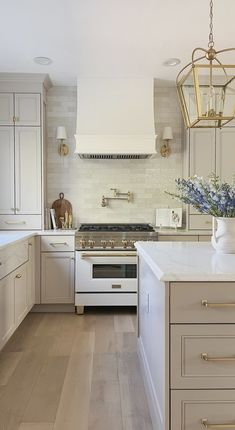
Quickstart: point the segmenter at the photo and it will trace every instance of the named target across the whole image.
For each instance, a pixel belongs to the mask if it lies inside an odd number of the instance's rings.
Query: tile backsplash
[[[165,194],[164,190],[174,191],[174,178],[182,176],[183,163],[182,150],[182,120],[175,87],[156,81],[155,86],[155,110],[157,141],[158,152],[162,143],[161,137],[164,126],[170,125],[173,130],[174,139],[171,145],[172,152],[169,158],[162,158],[159,152],[154,159],[138,160],[83,160],[74,154],[75,142],[74,136],[76,129],[76,111],[77,103],[76,99],[77,93],[75,87],[53,87],[48,91],[47,106],[47,206],[51,206],[52,202],[58,198],[60,192],[64,192],[66,198],[72,203],[75,227],[79,222],[155,222],[155,208],[181,206]],[[56,128],[59,124],[66,127],[68,138],[66,142],[69,146],[70,150],[68,157],[60,157],[58,153],[58,142],[55,138]],[[101,207],[102,195],[112,196],[111,188],[116,188],[122,192],[133,192],[133,202],[119,201],[111,201],[109,207]]]

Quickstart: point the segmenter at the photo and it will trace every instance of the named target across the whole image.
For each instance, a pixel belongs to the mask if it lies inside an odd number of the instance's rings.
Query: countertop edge
[[[20,230],[22,231],[5,230],[1,230],[0,232],[0,236],[1,238],[1,233],[6,237],[9,232],[9,237],[5,239],[5,240],[2,244],[0,238],[0,250],[8,246],[32,237],[43,236],[48,236],[52,235],[56,236],[63,235],[75,236],[75,234],[76,230],[48,230],[26,231]],[[19,237],[16,236],[19,235]]]
[[[159,281],[164,282],[235,282],[235,274],[231,273],[225,274],[215,273],[217,274],[204,274],[206,273],[198,274],[192,274],[176,273],[172,272],[166,273],[161,270],[159,266],[156,262],[142,247],[141,242],[137,242],[135,245],[138,253],[138,255],[142,256],[148,265]],[[160,242],[155,242],[158,243]]]

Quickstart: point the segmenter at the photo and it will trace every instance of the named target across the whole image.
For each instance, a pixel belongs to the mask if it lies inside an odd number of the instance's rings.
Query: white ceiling
[[[1,12],[0,38],[1,42],[0,59],[0,72],[31,72],[48,73],[55,84],[72,84],[76,82],[76,77],[152,77],[169,80],[174,79],[181,66],[190,60],[192,49],[198,45],[206,48],[208,39],[209,11],[209,0],[37,0],[0,0]],[[214,0],[214,21],[216,49],[235,46],[235,0]],[[180,57],[182,65],[172,68],[167,68],[162,65],[163,61],[170,57]],[[41,66],[33,63],[34,56],[46,56],[52,58],[53,62],[50,66]]]

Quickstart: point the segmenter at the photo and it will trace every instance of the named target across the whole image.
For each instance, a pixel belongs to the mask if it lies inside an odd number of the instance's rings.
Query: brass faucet
[[[107,207],[108,205],[109,200],[124,200],[128,201],[128,204],[131,200],[132,196],[133,196],[131,192],[129,191],[126,193],[119,192],[119,190],[115,188],[111,188],[110,190],[112,190],[114,195],[112,196],[114,197],[105,197],[103,194],[102,199],[101,206],[103,207]]]

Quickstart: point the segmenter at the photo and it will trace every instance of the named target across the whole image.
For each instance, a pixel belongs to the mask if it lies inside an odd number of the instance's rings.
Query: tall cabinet
[[[207,128],[203,129],[190,129],[188,136],[188,167],[187,176],[197,175],[206,178],[212,171],[219,175],[222,181],[232,182],[234,178],[235,172],[235,128],[231,127],[219,129],[211,129]],[[212,226],[212,216],[201,214],[191,207],[188,207],[188,226],[189,230],[211,230]]]
[[[41,229],[43,226],[43,217],[44,199],[42,186],[43,180],[43,174],[42,163],[45,145],[43,137],[43,130],[45,126],[45,118],[44,114],[46,99],[46,92],[50,85],[50,81],[46,75],[34,75],[0,74],[0,149],[1,153],[0,162],[0,229]]]

